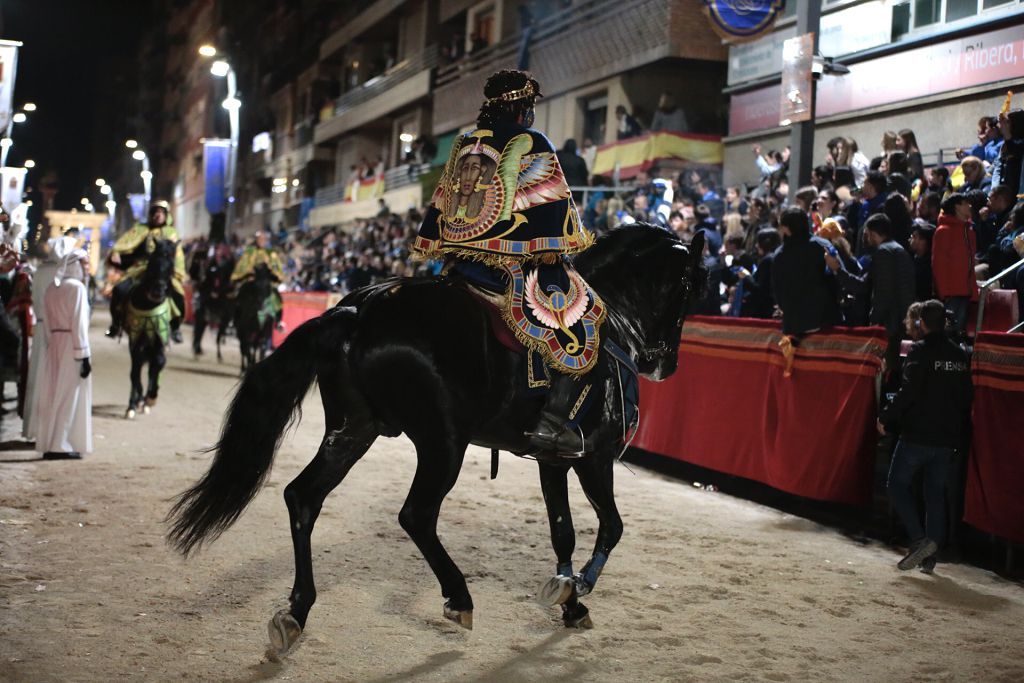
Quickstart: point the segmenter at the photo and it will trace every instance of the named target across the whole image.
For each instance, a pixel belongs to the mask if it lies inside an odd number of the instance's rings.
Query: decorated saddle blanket
[[[568,262],[560,261],[553,264],[508,262],[496,268],[474,262],[456,261],[451,268],[474,285],[478,295],[497,309],[508,328],[523,346],[538,354],[548,368],[562,374],[583,375],[592,370],[597,360],[600,343],[600,328],[606,316],[605,304]]]
[[[158,342],[165,346],[169,344],[171,318],[181,316],[180,312],[172,299],[168,297],[152,309],[144,310],[136,308],[128,301],[125,305],[125,325],[129,338],[132,342],[144,339],[149,343],[154,343]]]

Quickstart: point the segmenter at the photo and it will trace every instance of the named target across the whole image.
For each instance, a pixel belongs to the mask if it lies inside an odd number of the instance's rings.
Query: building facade
[[[926,163],[953,162],[956,148],[973,146],[978,118],[997,114],[1008,89],[1024,91],[1024,4],[1017,0],[823,0],[819,52],[849,67],[849,75],[824,77],[819,81],[816,105],[816,130],[815,165],[824,161],[827,140],[839,135],[852,138],[869,158],[879,154],[882,132],[907,128],[914,130]],[[779,125],[782,93],[780,82],[783,42],[797,33],[791,3],[771,34],[757,41],[730,48],[728,76],[729,122],[725,142],[724,179],[727,184],[756,183],[759,176],[751,149],[755,143],[766,149],[782,149],[788,144],[789,129]]]

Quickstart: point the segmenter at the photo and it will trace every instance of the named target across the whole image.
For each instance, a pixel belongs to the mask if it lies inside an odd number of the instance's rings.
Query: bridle
[[[645,346],[640,349],[638,353],[640,362],[657,361],[678,352],[678,344],[672,345],[663,340],[652,346]],[[682,309],[673,329],[681,328],[690,299],[691,287],[690,272],[686,272],[688,277],[683,279],[682,305]]]

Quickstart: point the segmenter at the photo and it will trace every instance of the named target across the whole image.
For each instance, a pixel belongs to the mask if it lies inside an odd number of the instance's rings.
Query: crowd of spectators
[[[976,281],[997,274],[1024,257],[1024,205],[1016,200],[1024,191],[1021,168],[1024,157],[1024,111],[1016,110],[979,121],[976,145],[958,152],[958,164],[926,167],[914,133],[908,129],[883,134],[877,153],[869,159],[852,138],[838,137],[826,141],[825,162],[813,169],[810,186],[790,187],[788,150],[752,149],[761,180],[753,187],[720,187],[706,171],[688,169],[675,175],[655,167],[639,174],[628,192],[591,191],[575,194],[583,222],[597,234],[636,221],[654,222],[688,240],[699,230],[705,230],[711,285],[698,310],[702,314],[769,318],[783,316],[786,332],[800,335],[832,324],[885,326],[894,340],[900,337],[904,314],[911,303],[939,297],[951,312],[959,329],[963,331],[970,302],[978,296]],[[323,228],[303,233],[277,231],[273,241],[284,257],[288,290],[346,292],[388,277],[437,273],[439,265],[410,259],[410,245],[422,218],[416,210],[398,216],[383,206],[379,215],[343,229]],[[613,180],[588,175],[588,163],[569,139],[557,154],[572,186],[609,187]],[[1005,277],[1002,286],[1017,289],[1024,309],[1024,268]],[[620,134],[635,134],[638,124],[624,109],[620,113]],[[658,111],[668,120],[675,120],[675,104],[667,96]]]

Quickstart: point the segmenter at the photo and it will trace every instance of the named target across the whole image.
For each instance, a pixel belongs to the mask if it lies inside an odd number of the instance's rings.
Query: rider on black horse
[[[149,257],[153,252],[160,239],[180,242],[177,231],[174,227],[169,204],[165,201],[156,201],[150,205],[147,224],[137,224],[114,243],[109,260],[109,266],[124,272],[124,276],[112,290],[110,306],[112,323],[106,334],[109,338],[120,335],[124,320],[124,306],[131,289],[146,269]],[[175,343],[182,343],[180,327],[185,310],[184,287],[186,276],[184,252],[179,242],[176,248],[172,287],[168,293],[173,305],[171,325],[171,337]]]
[[[196,355],[202,355],[202,339],[208,322],[212,320],[222,326],[227,324],[224,314],[232,291],[231,277],[234,267],[234,256],[231,246],[225,243],[212,245],[202,252],[195,252],[190,267],[190,278],[199,285],[196,292],[193,350]]]
[[[270,244],[269,236],[266,231],[261,230],[256,232],[253,244],[246,247],[234,268],[231,274],[231,282],[237,285],[236,293],[245,282],[252,281],[255,277],[257,269],[262,265],[266,267],[273,283],[271,304],[273,309],[275,323],[280,329],[283,306],[281,296],[276,286],[284,281],[285,277],[281,258],[277,251]]]
[[[537,427],[526,435],[537,450],[574,457],[588,450],[580,423],[591,388],[600,384],[597,380],[599,333],[605,314],[604,304],[565,258],[590,247],[594,238],[582,225],[553,146],[543,134],[533,129],[535,101],[542,96],[538,82],[522,71],[500,71],[487,80],[476,128],[456,140],[413,247],[421,258],[444,259],[448,276],[467,280],[500,308],[501,316],[527,350],[531,369],[530,386],[548,384],[546,402]]]

